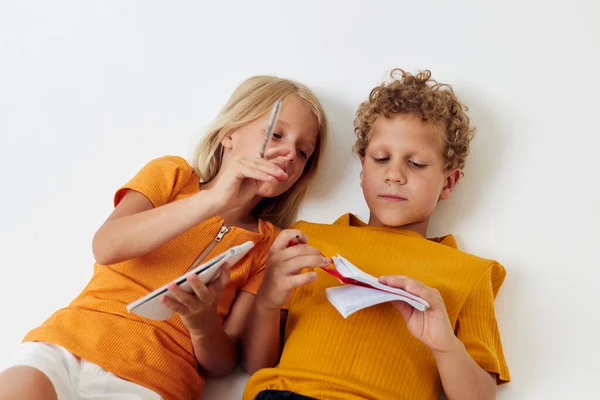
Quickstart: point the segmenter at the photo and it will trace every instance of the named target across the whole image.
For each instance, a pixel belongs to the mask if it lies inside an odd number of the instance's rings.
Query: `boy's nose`
[[[385,177],[385,182],[388,184],[394,183],[401,184],[405,184],[406,182],[406,176],[400,169],[396,168],[388,170],[388,171]]]

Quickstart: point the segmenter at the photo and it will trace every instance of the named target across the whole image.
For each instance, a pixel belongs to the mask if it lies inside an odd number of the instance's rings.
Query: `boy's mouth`
[[[387,194],[383,195],[380,195],[379,197],[386,201],[393,202],[398,202],[407,201],[407,199],[398,195],[392,194]]]

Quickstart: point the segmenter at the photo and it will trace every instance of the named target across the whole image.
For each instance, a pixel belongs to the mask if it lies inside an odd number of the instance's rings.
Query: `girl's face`
[[[316,149],[319,128],[317,118],[297,95],[291,95],[284,99],[279,116],[275,124],[272,136],[269,141],[265,158],[271,160],[286,172],[288,176],[285,180],[261,183],[258,190],[258,194],[263,197],[275,197],[285,192],[299,179],[303,172],[307,162]],[[270,115],[270,111],[257,120],[230,133],[222,142],[228,154],[226,158],[234,156],[259,156]],[[283,148],[290,150],[287,155],[272,158],[272,149]]]

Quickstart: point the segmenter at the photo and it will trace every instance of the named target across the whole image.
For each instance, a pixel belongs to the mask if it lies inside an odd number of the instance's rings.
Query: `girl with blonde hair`
[[[308,88],[296,82],[269,76],[257,76],[244,81],[234,92],[198,146],[190,163],[179,157],[168,156],[153,160],[115,193],[115,209],[93,237],[93,250],[96,260],[93,277],[81,294],[67,307],[59,310],[40,326],[28,333],[15,355],[0,372],[0,399],[101,399],[116,398],[183,399],[198,398],[203,390],[204,375],[217,376],[226,374],[236,365],[244,350],[239,348],[239,336],[262,279],[268,252],[277,234],[294,220],[301,200],[319,162],[321,146],[327,136],[327,122],[320,102]],[[126,305],[184,274],[193,266],[245,241],[252,241],[255,247],[233,267],[224,266],[218,279],[205,286],[194,273],[186,277],[195,292],[189,294],[171,282],[168,287],[171,297],[164,296],[161,301],[177,314],[165,321],[155,321],[127,312]],[[281,111],[276,121],[266,154],[259,157],[271,108],[278,99],[282,99]]]

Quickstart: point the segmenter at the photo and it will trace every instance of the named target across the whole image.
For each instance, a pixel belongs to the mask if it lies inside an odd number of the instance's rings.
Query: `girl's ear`
[[[224,149],[228,149],[229,150],[233,148],[232,132],[222,139],[221,143]]]
[[[439,200],[447,200],[450,196],[459,180],[461,179],[462,174],[461,170],[457,168],[448,172],[446,176],[445,182],[439,197]]]

